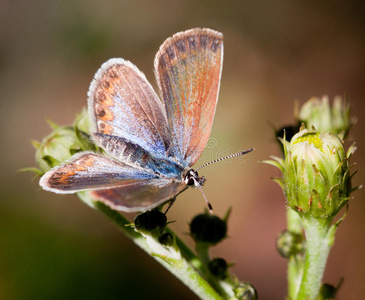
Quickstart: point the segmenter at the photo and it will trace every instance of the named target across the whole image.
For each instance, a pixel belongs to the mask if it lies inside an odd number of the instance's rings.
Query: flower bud
[[[136,216],[134,220],[134,223],[136,230],[144,234],[155,236],[156,238],[162,234],[167,224],[167,220],[166,215],[161,212],[157,210],[153,210],[142,213]]]
[[[337,135],[342,134],[344,139],[345,135],[346,136],[355,120],[350,118],[350,105],[339,96],[335,97],[332,108],[330,105],[328,97],[323,95],[322,99],[314,97],[309,100],[302,106],[300,110],[296,112],[296,117],[299,122],[305,124],[307,128],[312,129],[313,127],[320,132],[330,132]]]
[[[223,280],[228,277],[227,276],[228,265],[224,258],[216,258],[209,262],[208,266],[211,273],[216,277],[222,280]]]
[[[58,165],[63,162],[67,160],[75,153],[79,151],[83,150],[82,144],[76,135],[73,127],[69,126],[63,126],[57,127],[53,124],[54,131],[50,134],[44,138],[38,146],[35,155],[36,161],[40,168],[44,173],[53,167]]]
[[[79,128],[77,129],[87,134],[89,134],[90,130],[90,120],[87,109],[85,108],[80,112],[82,113],[78,114],[73,125],[73,126]]]
[[[80,151],[88,150],[95,151],[97,148],[88,134],[90,126],[88,114],[87,110],[85,108],[76,118],[75,123],[71,126],[60,126],[50,121],[49,122],[53,132],[47,136],[40,142],[32,142],[36,149],[36,156],[35,154],[36,161],[40,168],[39,174],[43,174],[51,168],[56,166],[66,161],[74,154]]]
[[[347,154],[344,149],[342,140],[336,135],[330,133],[308,132],[305,128],[292,137],[291,143],[283,141],[285,150],[285,161],[280,159],[276,158],[276,162],[268,162],[280,168],[283,173],[283,179],[276,179],[283,189],[289,205],[291,208],[302,214],[309,214],[316,218],[326,218],[334,216],[348,201],[351,190],[351,179],[348,161],[351,155],[355,150],[355,146],[351,146]]]
[[[258,295],[256,290],[254,287],[254,286],[247,282],[241,282],[238,286],[234,288],[234,292],[237,299],[248,300],[254,300],[258,299]]]
[[[207,244],[214,245],[223,240],[226,236],[227,231],[227,227],[226,222],[215,215],[207,214],[201,214],[194,217],[190,225],[190,233],[195,242],[205,243]]]
[[[300,234],[292,232],[288,230],[283,230],[279,235],[276,241],[276,246],[279,253],[283,258],[288,258],[293,255],[300,254],[303,250],[303,236]]]

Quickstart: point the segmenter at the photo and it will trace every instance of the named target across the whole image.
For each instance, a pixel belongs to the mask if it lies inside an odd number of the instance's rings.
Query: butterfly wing
[[[165,157],[159,157],[157,158],[147,151],[138,145],[127,141],[125,138],[98,133],[93,135],[97,144],[113,157],[120,161],[138,168],[148,169],[150,172],[160,174],[161,176],[169,178],[182,179],[182,174],[184,171],[184,167],[177,163],[173,160]]]
[[[156,77],[165,105],[172,142],[171,151],[177,158],[191,166],[196,162],[207,144],[210,134],[218,97],[223,58],[223,34],[212,30],[196,28],[176,34],[164,42],[156,55],[154,64]]]
[[[166,115],[164,106],[143,74],[131,62],[121,59],[111,59],[103,64],[96,74],[90,86],[88,94],[88,106],[91,123],[91,130],[93,134],[103,134],[113,136],[121,137],[131,143],[138,145],[146,151],[157,157],[166,157],[166,152],[170,143]],[[105,151],[112,156],[114,155],[108,151],[107,147],[102,147]]]
[[[61,166],[57,166],[49,171],[41,178],[40,183],[43,189],[57,193],[73,193],[83,191],[89,191],[93,199],[103,202],[113,209],[129,212],[138,211],[143,211],[154,208],[175,196],[188,187],[182,182],[167,178],[159,178],[157,175],[149,173],[142,169],[135,168],[123,163],[89,152],[83,152],[73,156],[69,162]]]
[[[222,37],[220,33],[207,29],[194,29],[173,36],[165,41],[156,56],[155,63],[155,72],[165,105],[160,101],[143,74],[131,63],[122,59],[112,59],[101,66],[90,86],[88,94],[88,105],[91,124],[91,132],[96,142],[111,156],[119,161],[88,152],[84,152],[74,155],[68,163],[52,169],[41,178],[40,184],[44,189],[58,193],[73,193],[81,191],[90,191],[91,195],[117,210],[130,211],[137,211],[150,209],[172,198],[185,189],[186,185],[181,179],[184,168],[194,164],[203,150],[209,137],[216,106],[222,66],[223,48]]]
[[[75,155],[65,164],[53,168],[44,175],[40,181],[40,185],[43,189],[57,193],[73,193],[86,190],[106,189],[114,187],[127,186],[136,182],[145,181],[158,178],[157,175],[150,173],[143,169],[139,169],[97,154],[89,152],[82,152]]]
[[[139,181],[120,188],[114,188],[102,190],[92,191],[91,196],[95,199],[104,203],[113,209],[128,212],[145,211],[158,206],[169,200],[187,188],[186,184],[180,181],[176,181],[167,179],[151,179],[146,181]]]

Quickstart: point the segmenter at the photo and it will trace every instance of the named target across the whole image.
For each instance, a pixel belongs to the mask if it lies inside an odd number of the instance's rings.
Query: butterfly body
[[[102,65],[91,84],[88,94],[88,110],[91,124],[90,133],[95,143],[104,150],[105,154],[83,152],[76,154],[66,163],[52,169],[41,178],[40,184],[44,189],[57,193],[73,193],[81,191],[89,191],[94,199],[102,201],[114,209],[124,211],[144,211],[157,206],[174,197],[191,185],[201,187],[204,183],[204,177],[200,177],[191,167],[198,159],[205,147],[209,138],[217,102],[223,61],[223,47],[222,34],[213,30],[196,28],[176,34],[164,42],[156,55],[154,64],[157,81],[163,101],[157,95],[143,74],[131,63],[123,59],[111,59]]]

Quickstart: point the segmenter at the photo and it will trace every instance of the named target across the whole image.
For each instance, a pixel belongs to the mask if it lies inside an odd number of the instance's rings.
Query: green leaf
[[[272,177],[271,179],[275,182],[283,189],[285,189],[286,186],[285,181],[283,178]]]
[[[346,217],[348,213],[348,208],[349,206],[347,205],[344,215],[336,222],[331,226],[329,230],[327,235],[328,245],[331,246],[334,244],[335,238],[335,234],[339,226],[343,221]]]
[[[40,146],[40,142],[35,140],[31,140],[31,143],[33,147],[37,150]]]
[[[33,167],[26,167],[28,168],[23,168],[17,171],[18,172],[32,172],[37,174],[35,175],[42,176],[44,174],[40,169]]]
[[[284,168],[282,164],[281,166],[281,163],[271,160],[265,160],[260,162],[265,163],[271,165],[272,165],[280,169],[282,173],[283,171],[284,173]]]
[[[42,158],[51,168],[60,164],[61,162],[54,158],[54,157],[47,155],[43,156]]]
[[[46,121],[53,130],[55,130],[59,128],[60,126],[51,120],[50,119],[46,119]]]

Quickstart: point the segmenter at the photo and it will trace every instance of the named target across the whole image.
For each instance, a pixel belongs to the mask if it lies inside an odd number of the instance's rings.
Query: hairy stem
[[[294,254],[289,257],[288,262],[287,270],[288,282],[288,299],[292,300],[296,299],[297,295],[301,282],[303,271],[303,256],[300,252],[299,254]],[[293,233],[302,235],[302,224],[301,219],[297,212],[290,208],[287,208],[287,229]]]
[[[139,233],[135,231],[133,227],[129,226],[131,222],[121,214],[111,209],[103,203],[92,201],[87,192],[77,193],[81,200],[91,207],[97,210],[105,216],[138,245],[142,249],[150,255],[173,274],[196,294],[201,299],[205,299],[220,300],[224,299],[208,282],[198,270],[193,267],[192,263],[197,264],[198,259],[188,247],[179,239],[177,239],[178,250],[174,249],[173,247],[169,248],[163,246],[157,241],[150,236],[143,236]]]
[[[302,222],[305,232],[307,244],[305,253],[304,268],[302,280],[297,299],[300,300],[315,300],[319,292],[324,271],[331,245],[333,244],[331,231],[330,230],[332,222],[332,218],[323,219],[321,218],[315,218],[311,216],[303,216]]]

